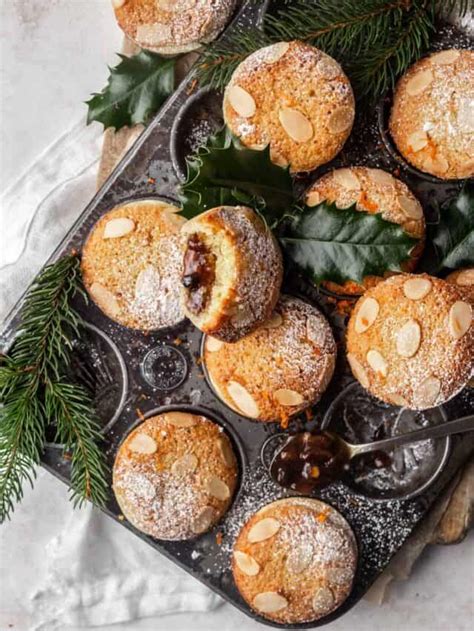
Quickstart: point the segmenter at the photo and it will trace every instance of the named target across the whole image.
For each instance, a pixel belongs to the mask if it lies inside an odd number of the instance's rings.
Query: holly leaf
[[[259,151],[248,149],[225,128],[216,134],[210,137],[206,145],[200,148],[197,153],[187,158],[187,177],[180,189],[180,200],[183,208],[182,213],[185,217],[190,218],[216,206],[242,204],[248,205],[256,209],[271,227],[293,206],[293,188],[292,179],[288,169],[281,168],[271,162],[269,148]]]
[[[103,122],[104,128],[113,127],[117,130],[125,126],[130,126],[141,123],[146,124],[158,110],[162,104],[174,90],[174,76],[175,58],[165,58],[151,52],[143,50],[131,57],[120,55],[121,61],[116,67],[111,68],[107,86],[99,94],[94,94],[90,100],[86,102],[88,109],[87,123],[94,121]]]
[[[433,228],[432,239],[437,257],[438,271],[444,268],[455,269],[474,266],[474,183],[466,183],[459,195],[448,203],[441,211],[439,223]]]
[[[357,211],[354,205],[345,209],[339,209],[333,204],[324,202],[314,207],[305,208],[291,219],[283,229],[280,239],[288,259],[304,271],[317,283],[324,281],[333,281],[340,284],[349,280],[360,282],[368,275],[381,275],[388,270],[400,271],[402,262],[408,259],[417,241],[402,230],[400,226],[384,220],[380,214],[373,214]]]

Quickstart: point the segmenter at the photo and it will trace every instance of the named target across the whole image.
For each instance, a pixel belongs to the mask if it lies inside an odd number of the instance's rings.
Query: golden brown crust
[[[474,363],[474,328],[472,324],[472,309],[459,288],[440,279],[423,274],[417,275],[403,274],[387,279],[365,293],[356,304],[347,328],[347,341],[348,359],[355,377],[373,394],[386,402],[414,409],[425,409],[439,405],[450,399],[464,387],[472,374]]]
[[[336,203],[338,207],[345,208],[355,203],[357,210],[373,213],[379,213],[386,220],[399,225],[411,236],[420,240],[411,253],[410,259],[402,264],[403,271],[410,272],[414,270],[424,247],[425,229],[425,221],[422,206],[407,186],[389,173],[380,169],[361,167],[350,167],[335,170],[326,174],[315,182],[307,192],[306,201],[309,206],[314,206],[325,200]],[[361,295],[367,289],[376,285],[383,278],[375,276],[367,276],[361,285],[351,280],[341,285],[331,282],[324,283],[326,287],[333,292],[351,295]],[[392,276],[394,272],[387,272],[386,277]]]
[[[178,208],[157,200],[143,200],[122,205],[108,212],[95,224],[83,248],[81,268],[85,287],[91,297],[106,315],[118,323],[135,329],[150,330],[174,325],[185,317],[181,307],[179,289],[181,257],[179,230],[186,220],[178,214]]]
[[[268,619],[283,623],[302,623],[316,620],[327,615],[339,607],[350,593],[357,564],[357,547],[355,538],[348,523],[335,509],[318,500],[306,498],[288,498],[274,502],[257,511],[243,527],[235,543],[232,566],[235,582],[242,596],[255,611]],[[270,519],[275,533],[264,540],[252,542],[255,537],[255,526],[262,523],[264,519]],[[274,598],[282,607],[276,611],[268,611],[268,605]],[[262,598],[261,594],[268,594]]]
[[[216,280],[210,302],[202,313],[195,315],[186,306],[188,290],[183,288],[184,306],[186,314],[200,330],[217,338],[229,342],[234,342],[255,330],[262,323],[269,318],[278,299],[283,275],[283,266],[281,252],[273,234],[252,209],[240,206],[222,206],[208,211],[192,219],[184,225],[182,230],[183,246],[186,251],[187,238],[191,235],[199,235],[213,248],[218,260],[216,265],[225,264],[226,268]]]
[[[252,54],[238,66],[225,90],[223,108],[225,122],[232,131],[246,146],[262,149],[270,143],[271,158],[276,164],[289,165],[292,171],[309,171],[329,161],[339,152],[350,133],[354,117],[354,98],[349,81],[337,62],[321,51],[300,41],[278,43],[261,49]]]
[[[212,41],[224,28],[231,16],[236,4],[236,0],[170,0],[112,0],[118,24],[129,38],[136,42],[141,47],[163,54],[173,55],[193,50],[208,42]]]
[[[328,385],[334,370],[336,354],[336,347],[330,326],[322,314],[314,307],[298,299],[282,296],[271,319],[250,335],[233,344],[226,344],[207,337],[204,349],[204,360],[211,383],[218,394],[231,408],[244,416],[262,421],[285,420],[318,401]]]
[[[125,517],[139,530],[158,539],[173,540],[189,539],[206,531],[219,521],[230,505],[237,484],[238,470],[237,461],[228,437],[216,424],[201,416],[183,412],[167,412],[148,419],[135,428],[125,439],[117,452],[113,472],[113,486],[116,498]]]
[[[446,281],[457,286],[459,290],[463,292],[463,293],[472,304],[474,304],[474,268],[464,268],[455,271],[451,273],[446,277]]]
[[[401,154],[413,165],[420,170],[443,179],[474,177],[474,51],[453,49],[434,53],[415,63],[398,82],[395,91],[389,126],[391,134]]]

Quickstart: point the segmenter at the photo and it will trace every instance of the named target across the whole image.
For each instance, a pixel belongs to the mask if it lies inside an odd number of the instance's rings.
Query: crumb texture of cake
[[[179,208],[157,200],[143,200],[124,204],[106,213],[94,226],[83,248],[81,268],[85,287],[91,298],[104,313],[113,320],[127,327],[143,330],[153,330],[175,325],[185,318],[180,299],[180,275],[181,265],[180,228],[186,220],[178,214]]]
[[[399,225],[409,235],[420,241],[412,250],[410,258],[402,264],[403,271],[409,272],[413,271],[423,250],[425,235],[425,220],[422,206],[407,186],[401,181],[382,169],[359,167],[348,167],[334,170],[321,177],[311,186],[306,195],[307,206],[313,207],[326,200],[341,208],[346,208],[355,204],[357,210],[380,215],[387,221]],[[382,278],[375,276],[367,276],[361,285],[353,281],[348,281],[342,285],[329,281],[324,284],[327,288],[337,293],[360,295],[368,288],[376,285]],[[387,277],[395,272],[387,272]]]
[[[275,501],[265,506],[252,516],[239,533],[233,549],[232,568],[235,582],[242,596],[252,609],[265,618],[281,623],[291,624],[315,621],[328,615],[342,605],[351,591],[357,564],[358,554],[356,540],[351,528],[342,515],[330,506],[316,499],[293,497]]]
[[[446,277],[446,281],[455,285],[462,291],[472,305],[474,305],[474,268],[463,268],[455,271],[451,273]]]
[[[268,422],[275,421],[285,422],[292,416],[318,401],[330,382],[334,371],[336,356],[336,344],[329,324],[323,315],[314,307],[297,298],[282,296],[277,304],[272,316],[256,331],[233,344],[224,343],[212,337],[207,337],[204,344],[204,361],[209,380],[217,395],[236,412],[251,419]]]
[[[335,60],[318,49],[299,41],[274,43],[253,53],[238,66],[225,90],[223,108],[225,122],[234,134],[248,147],[261,150],[270,144],[270,154],[274,163],[284,167],[289,166],[292,172],[312,170],[334,158],[341,149],[350,134],[354,120],[355,108],[354,98],[351,86],[341,67]]]
[[[236,488],[238,477],[238,463],[230,441],[223,429],[205,417],[181,411],[171,411],[149,418],[133,430],[122,443],[117,453],[113,470],[113,489],[118,503],[124,515],[132,525],[142,532],[155,538],[166,540],[181,540],[193,538],[209,530],[219,521],[229,507]]]
[[[474,176],[474,51],[450,49],[431,54],[412,65],[399,81],[395,89],[389,124],[391,134],[402,156],[415,167],[424,172],[443,179],[462,179]]]
[[[213,41],[224,28],[231,17],[236,5],[236,0],[112,0],[117,22],[126,35],[141,47],[162,54],[173,55],[197,49],[203,44]]]
[[[375,396],[388,403],[412,409],[421,410],[440,405],[452,398],[467,384],[474,371],[474,328],[472,324],[472,306],[458,286],[425,274],[416,275],[402,274],[386,280],[369,290],[359,299],[351,316],[347,330],[347,358],[353,373],[360,383]]]
[[[188,221],[181,230],[183,255],[181,275],[183,309],[194,325],[202,331],[224,341],[233,342],[248,334],[269,318],[278,299],[282,280],[283,268],[281,252],[275,238],[270,230],[251,208],[223,206],[209,210]]]

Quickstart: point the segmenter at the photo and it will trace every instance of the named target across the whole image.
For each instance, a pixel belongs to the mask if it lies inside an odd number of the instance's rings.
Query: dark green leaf
[[[324,202],[313,208],[306,208],[289,222],[284,229],[281,241],[288,258],[307,273],[317,283],[327,280],[342,283],[348,280],[359,282],[367,275],[382,275],[386,270],[399,271],[401,263],[409,258],[411,252],[417,241],[408,235],[397,225],[383,219],[380,215],[356,211],[354,206],[346,209],[338,209],[335,205]]]
[[[105,128],[113,127],[117,130],[125,126],[129,126],[141,123],[146,124],[172,92],[174,88],[174,74],[175,58],[164,58],[154,53],[143,50],[131,57],[119,55],[122,61],[115,67],[110,69],[110,74],[107,86],[101,93],[94,95],[87,103],[89,109],[87,122],[97,121],[103,123]]]
[[[216,206],[223,205],[246,204],[261,212],[271,227],[291,208],[293,202],[292,179],[288,170],[275,165],[271,162],[268,148],[262,151],[256,151],[244,147],[237,138],[234,137],[225,129],[209,139],[208,144],[187,160],[187,180],[181,187],[180,198],[183,208],[183,215],[190,218]]]
[[[474,265],[474,183],[466,183],[459,195],[455,198],[442,210],[440,220],[433,230],[432,239],[437,255],[437,272],[443,268],[455,269]]]

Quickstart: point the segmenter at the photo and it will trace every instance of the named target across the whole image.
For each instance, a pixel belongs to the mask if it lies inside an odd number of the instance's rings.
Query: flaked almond
[[[456,284],[460,286],[470,286],[474,285],[474,269],[467,269],[460,272],[456,278]]]
[[[216,352],[220,350],[224,344],[224,342],[210,336],[207,336],[205,346],[206,346],[206,350],[210,352]]]
[[[227,91],[227,99],[232,107],[238,115],[244,118],[252,117],[256,111],[256,104],[254,98],[245,89],[238,85],[232,85]]]
[[[460,97],[457,114],[457,120],[461,133],[471,134],[474,130],[474,99],[467,97]],[[463,168],[469,169],[469,158],[466,154],[466,161]]]
[[[423,212],[422,208],[420,204],[416,199],[402,195],[398,197],[398,203],[401,209],[405,215],[412,219],[418,220],[423,217]]]
[[[301,143],[307,142],[312,138],[314,131],[311,123],[306,116],[299,111],[292,108],[284,107],[279,110],[279,120],[283,128],[290,138],[296,142]]]
[[[286,598],[276,592],[263,592],[256,595],[253,600],[253,604],[254,608],[263,613],[274,613],[283,609],[288,606],[288,602]]]
[[[277,328],[282,324],[283,320],[282,316],[278,312],[274,312],[270,318],[271,319],[267,320],[263,326],[268,329],[272,329]]]
[[[205,506],[201,511],[196,518],[192,521],[191,528],[192,532],[196,534],[200,534],[208,530],[212,524],[215,518],[216,513],[214,509],[209,506]]]
[[[342,72],[341,68],[337,62],[328,56],[324,56],[319,61],[316,66],[316,70],[320,73],[327,79],[331,80],[338,76]]]
[[[391,393],[393,394],[388,395],[388,398],[391,403],[397,406],[402,407],[408,407],[408,403],[406,399],[402,396],[396,393]]]
[[[168,412],[165,416],[167,422],[177,427],[183,427],[187,428],[195,425],[195,419],[193,415],[188,413],[182,412]]]
[[[235,381],[230,381],[227,385],[227,391],[232,400],[237,407],[243,414],[252,418],[257,418],[260,412],[257,403],[249,392],[239,383]]]
[[[207,492],[218,500],[223,501],[230,497],[230,490],[226,483],[216,476],[213,475],[206,480],[205,487]]]
[[[250,529],[248,533],[247,538],[250,543],[255,543],[259,542],[264,541],[272,537],[277,533],[280,528],[280,522],[274,518],[268,517],[270,518],[264,518],[259,521]]]
[[[147,265],[137,276],[135,284],[135,299],[139,301],[148,301],[150,296],[156,296],[159,294],[161,286],[161,277],[158,270],[152,265]]]
[[[235,464],[235,460],[232,448],[229,442],[226,437],[222,436],[217,439],[218,449],[223,462],[227,467],[231,467]]]
[[[418,404],[424,407],[434,406],[441,390],[441,382],[436,376],[428,376],[420,385],[414,395]]]
[[[256,576],[260,570],[260,566],[256,560],[250,555],[241,551],[235,550],[233,554],[236,564],[241,571],[248,576]]]
[[[374,182],[381,185],[388,185],[393,186],[395,182],[394,177],[389,173],[381,169],[371,169],[369,173],[370,179]]]
[[[322,199],[321,194],[317,191],[311,191],[307,196],[306,201],[306,205],[309,207],[313,207],[321,203]]]
[[[417,320],[411,319],[399,329],[396,335],[396,344],[397,352],[400,356],[408,358],[413,356],[417,352],[421,342],[421,328]]]
[[[275,400],[282,406],[296,406],[301,405],[304,401],[304,397],[298,392],[293,390],[287,389],[282,389],[275,390],[274,395]]]
[[[112,317],[117,317],[121,311],[119,304],[114,294],[105,287],[99,283],[94,282],[89,288],[89,292],[96,303],[106,314]]]
[[[279,60],[285,55],[288,50],[289,46],[289,42],[279,42],[265,48],[265,54],[264,59],[265,63],[275,63]]]
[[[366,370],[358,360],[353,354],[350,353],[346,356],[354,376],[360,383],[364,388],[368,388],[370,383]]]
[[[126,235],[130,233],[135,230],[135,225],[134,221],[128,218],[124,217],[110,219],[105,225],[103,233],[103,239],[110,239],[119,238]]]
[[[323,349],[327,345],[328,341],[327,329],[325,328],[324,324],[320,318],[313,315],[309,315],[306,320],[306,336],[310,342],[318,347],[318,349]]]
[[[428,143],[428,137],[426,132],[422,130],[418,130],[409,135],[407,141],[412,151],[417,152],[424,148]]]
[[[143,433],[137,433],[131,440],[128,444],[129,449],[135,452],[145,454],[154,454],[157,450],[157,444],[155,440],[147,434]]]
[[[415,96],[422,93],[432,82],[434,78],[432,71],[430,69],[426,69],[418,72],[407,81],[406,85],[406,89],[407,93],[411,96]]]
[[[128,0],[112,0],[112,4],[115,9],[121,8]]]
[[[455,62],[459,58],[460,52],[457,50],[452,49],[450,50],[445,50],[435,54],[430,57],[430,63],[440,65],[447,65]]]
[[[185,454],[174,462],[172,465],[171,470],[173,474],[179,476],[183,476],[188,475],[192,473],[196,470],[198,463],[198,458],[193,454]]]
[[[163,215],[168,223],[179,229],[187,222],[187,219],[183,216],[174,211],[167,210],[163,211]]]
[[[334,596],[332,592],[329,587],[325,586],[320,586],[316,591],[313,596],[312,602],[312,606],[315,613],[322,615],[331,611],[334,605]]]
[[[449,163],[444,157],[440,156],[433,158],[431,156],[427,156],[424,160],[422,165],[422,169],[431,173],[440,174],[444,174],[449,168]]]
[[[332,133],[340,133],[345,131],[351,128],[353,121],[354,116],[354,112],[352,108],[346,107],[340,107],[333,111],[329,118],[328,125],[329,131]]]
[[[360,334],[363,333],[370,328],[377,318],[380,309],[378,301],[371,297],[366,297],[363,301],[357,313],[354,324],[355,331]]]
[[[359,180],[356,174],[349,168],[341,168],[333,171],[333,178],[337,184],[349,190],[359,190],[361,185]]]
[[[451,307],[448,318],[448,323],[450,335],[456,340],[461,339],[466,334],[470,327],[472,322],[472,308],[470,304],[462,301],[457,301]]]
[[[380,352],[374,349],[368,351],[366,358],[369,365],[376,373],[384,377],[386,377],[388,373],[388,363]]]
[[[430,280],[423,278],[412,278],[404,282],[403,288],[404,294],[408,299],[415,300],[420,300],[428,295],[432,288],[432,284]]]
[[[294,546],[289,550],[285,565],[288,572],[295,574],[299,574],[306,570],[312,561],[314,554],[313,546],[308,542],[302,542]]]

